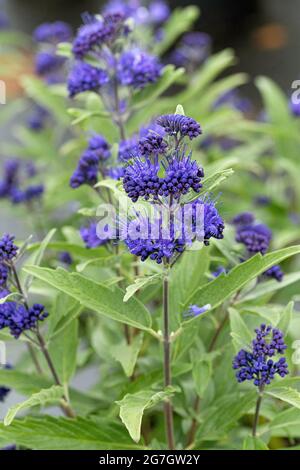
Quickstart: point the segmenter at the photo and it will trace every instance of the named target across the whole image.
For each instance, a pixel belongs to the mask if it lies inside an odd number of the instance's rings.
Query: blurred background
[[[192,2],[188,0],[173,0],[168,2],[171,8],[195,4],[201,8],[201,15],[194,28],[209,33],[212,37],[215,52],[225,47],[232,47],[236,50],[239,61],[237,68],[248,73],[253,77],[259,74],[267,75],[274,79],[287,91],[290,87],[290,82],[299,76],[299,67],[297,59],[300,52],[299,30],[300,26],[300,0],[249,0],[245,2],[239,2],[235,0],[200,0]],[[60,19],[69,22],[75,28],[80,24],[82,11],[97,12],[105,2],[97,0],[42,0],[1,0],[2,8],[8,15],[12,28],[30,33],[39,23]],[[248,92],[252,98],[257,99],[254,88],[248,85]]]

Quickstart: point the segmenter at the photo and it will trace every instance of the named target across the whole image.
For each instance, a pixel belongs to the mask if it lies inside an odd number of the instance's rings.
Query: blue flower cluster
[[[87,91],[97,91],[104,85],[108,83],[109,79],[108,74],[103,69],[95,67],[89,64],[82,61],[77,61],[71,70],[68,79],[68,88],[69,96],[72,98],[78,94]]]
[[[272,237],[272,231],[264,224],[256,224],[255,219],[253,214],[249,212],[244,212],[234,217],[232,221],[236,228],[236,241],[243,244],[246,248],[249,255],[251,256],[257,253],[266,254],[269,248]],[[274,265],[263,273],[263,275],[273,278],[280,282],[282,281],[284,274],[278,265]]]
[[[0,263],[4,263],[2,262],[8,263],[15,258],[18,252],[18,248],[14,243],[15,237],[10,235],[11,234],[4,234],[0,240]]]
[[[38,132],[44,129],[50,115],[48,111],[48,110],[39,105],[35,104],[34,105],[27,119],[27,127],[33,131]]]
[[[198,166],[197,162],[192,160],[190,155],[185,156],[185,149],[179,149],[178,142],[183,140],[187,135],[190,139],[197,137],[201,132],[199,124],[193,119],[185,116],[175,114],[162,116],[157,119],[156,123],[161,131],[157,133],[150,128],[140,140],[138,148],[133,146],[134,155],[130,155],[132,162],[126,167],[123,182],[124,190],[134,203],[141,197],[147,200],[150,198],[156,200],[161,196],[167,197],[171,196],[178,201],[181,196],[186,194],[191,190],[199,192],[202,186],[200,181],[204,176],[203,169]],[[175,139],[169,142],[163,138],[167,135],[171,135]],[[126,160],[130,156],[126,152]],[[160,163],[159,156],[163,157]]]
[[[108,239],[100,239],[97,233],[97,226],[96,222],[92,222],[86,227],[81,227],[80,232],[81,237],[86,247],[86,248],[90,249],[92,248],[96,248],[106,243],[107,243]]]
[[[41,184],[31,184],[24,187],[28,180],[36,176],[37,171],[35,166],[32,161],[27,162],[17,159],[11,159],[4,162],[3,177],[2,181],[0,181],[0,198],[8,198],[13,204],[28,203],[41,197],[44,191],[44,186]]]
[[[266,385],[270,384],[277,374],[281,377],[288,375],[288,366],[285,357],[281,357],[276,361],[270,358],[275,356],[284,354],[286,347],[283,337],[283,333],[276,328],[263,324],[255,330],[256,336],[252,343],[251,349],[249,350],[241,349],[235,357],[233,361],[233,369],[237,370],[236,377],[239,383],[248,380],[253,381],[254,385],[262,388]]]
[[[58,70],[62,65],[65,61],[66,60],[62,57],[57,56],[52,53],[46,51],[42,51],[37,54],[35,58],[35,70],[36,74],[42,76],[46,76]]]
[[[51,43],[56,44],[60,42],[69,41],[72,36],[72,31],[70,25],[62,21],[57,21],[52,23],[43,23],[34,30],[33,37],[35,41],[43,43]]]
[[[41,304],[34,304],[32,307],[28,308],[24,305],[19,303],[8,301],[0,305],[0,330],[5,328],[9,328],[11,335],[17,339],[19,338],[21,334],[25,331],[32,330],[36,329],[37,323],[43,320],[48,317],[48,312],[45,311],[45,307]]]
[[[208,34],[201,32],[191,32],[184,34],[177,48],[171,53],[170,57],[170,61],[178,67],[185,67],[192,70],[202,65],[209,56],[211,52],[211,45],[212,41],[210,36]]]
[[[72,52],[76,60],[74,67],[71,69],[68,81],[68,87],[70,98],[84,91],[94,91],[99,92],[102,87],[106,85],[105,91],[107,107],[114,112],[120,113],[120,102],[116,103],[114,96],[116,86],[129,87],[138,89],[156,81],[160,76],[162,67],[157,58],[134,46],[126,40],[131,31],[126,16],[119,12],[107,13],[102,17],[88,17],[87,22],[79,30],[73,42]],[[93,66],[84,61],[88,55],[93,56],[95,60],[99,62],[99,66]]]
[[[70,186],[74,189],[79,187],[84,184],[93,185],[98,181],[98,175],[100,167],[111,155],[110,147],[109,145],[102,135],[97,134],[93,134],[88,143],[88,146],[81,156],[76,169],[71,177],[70,182]]]
[[[115,13],[121,13],[124,17],[129,18],[133,18],[136,24],[160,26],[169,18],[170,14],[170,9],[167,3],[163,0],[153,0],[147,3],[141,0],[110,0],[106,5],[104,11],[106,13],[114,14]]]
[[[137,89],[139,88],[143,88],[150,83],[156,82],[160,75],[162,67],[157,58],[137,48],[124,52],[120,57],[117,68],[117,77],[121,85],[130,86]]]

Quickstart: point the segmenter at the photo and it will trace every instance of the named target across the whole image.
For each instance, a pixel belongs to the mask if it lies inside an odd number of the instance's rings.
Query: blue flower
[[[88,142],[88,149],[92,152],[98,157],[99,161],[104,161],[111,157],[111,148],[110,146],[106,140],[102,135],[94,133]]]
[[[184,317],[196,317],[206,312],[211,309],[211,305],[209,304],[208,304],[201,307],[200,307],[197,305],[191,305],[188,307],[188,311],[183,314]]]
[[[225,227],[224,222],[217,209],[213,201],[205,201],[201,199],[197,199],[191,204],[194,211],[194,217],[197,217],[197,206],[204,206],[203,221],[204,226],[203,229],[204,243],[207,247],[211,238],[222,239],[223,237],[223,232]],[[196,224],[197,220],[193,223]]]
[[[252,341],[251,349],[247,350],[241,349],[235,357],[233,361],[233,369],[237,369],[236,377],[239,383],[248,380],[253,381],[254,385],[261,387],[270,384],[276,375],[283,377],[288,374],[288,366],[284,357],[281,357],[277,362],[269,358],[284,354],[286,347],[283,337],[283,333],[276,328],[263,324],[255,330],[256,334],[256,338]]]
[[[162,179],[160,187],[159,194],[166,196],[172,195],[175,199],[179,199],[181,195],[186,194],[191,189],[197,193],[199,192],[202,186],[201,180],[204,176],[203,168],[199,167],[196,161],[191,160],[190,156],[186,157],[183,153],[183,155],[167,159],[167,165],[165,165],[165,177]]]
[[[118,167],[113,167],[109,168],[106,170],[106,174],[111,178],[115,180],[119,180],[123,178],[125,173],[125,168],[122,166],[116,166]]]
[[[258,253],[265,254],[269,247],[272,237],[272,233],[270,229],[266,225],[262,224],[258,224],[252,225],[239,226],[237,230],[236,237],[236,241],[240,243],[244,244],[249,253],[253,254]]]
[[[211,273],[213,277],[213,278],[217,278],[218,277],[222,274],[226,274],[227,272],[226,268],[222,267],[224,266],[218,266],[216,270]]]
[[[164,128],[165,131],[168,135],[176,137],[176,138],[188,136],[190,140],[191,140],[199,136],[202,132],[200,126],[193,118],[178,114],[170,114],[161,116],[156,120],[157,124]]]
[[[232,219],[232,223],[235,225],[239,226],[240,225],[244,226],[245,225],[251,225],[254,221],[255,220],[254,215],[250,212],[243,212],[237,215]]]
[[[35,70],[37,74],[43,76],[53,72],[60,68],[65,61],[65,59],[54,54],[49,52],[40,52],[36,55],[35,60]]]
[[[62,21],[58,21],[51,23],[43,23],[37,27],[34,31],[33,36],[34,40],[38,42],[47,42],[56,44],[57,43],[67,41],[71,39],[72,35],[72,31],[70,25]]]
[[[279,265],[274,265],[263,273],[265,276],[273,278],[279,282],[281,282],[283,278],[284,274]]]
[[[77,61],[71,70],[68,79],[67,88],[68,86],[69,95],[71,98],[75,96],[80,93],[87,91],[96,91],[102,86],[109,82],[109,78],[107,74],[104,70],[90,65],[81,61]]]
[[[87,184],[92,186],[95,185],[98,179],[99,165],[99,159],[91,150],[86,150],[83,154],[80,159],[77,167],[70,179],[70,186],[75,189],[84,184]]]
[[[9,328],[11,335],[18,339],[21,334],[25,331],[30,330],[34,330],[36,327],[38,322],[43,320],[48,317],[48,312],[45,311],[45,307],[40,304],[35,304],[28,309],[22,304],[14,302],[6,302],[0,305],[0,330],[5,328]]]
[[[146,134],[146,136],[141,138],[139,142],[139,150],[141,154],[141,155],[146,156],[155,155],[159,155],[159,154],[163,155],[166,153],[168,146],[167,142],[165,142],[162,136],[154,132],[150,131]]]
[[[32,112],[27,119],[27,126],[32,130],[37,132],[42,130],[45,126],[46,122],[49,117],[49,111],[44,108],[38,105],[35,105]]]
[[[139,151],[138,142],[138,140],[136,136],[132,136],[131,138],[125,140],[121,140],[119,144],[118,156],[118,160],[122,162],[126,162],[131,159],[137,156]]]
[[[12,259],[16,257],[18,251],[18,247],[14,244],[15,237],[8,234],[4,234],[0,240],[0,262],[8,262],[12,260]]]
[[[97,234],[97,226],[96,222],[91,222],[89,226],[87,227],[81,227],[80,230],[80,234],[82,239],[85,244],[86,248],[96,248],[104,244],[109,240],[107,239],[100,239]]]
[[[126,33],[127,30],[124,26],[124,18],[122,14],[117,13],[104,16],[102,19],[98,19],[92,18],[92,21],[82,26],[79,30],[73,43],[72,51],[76,58],[82,59],[88,53],[100,48],[103,44],[112,42],[119,34]]]
[[[170,57],[170,61],[178,67],[187,67],[191,65],[195,66],[199,66],[207,59],[210,54],[211,48],[211,38],[208,34],[201,32],[191,32],[184,35],[181,40],[178,47],[173,52]]]
[[[133,50],[125,51],[121,56],[117,68],[117,74],[120,84],[126,86],[131,86],[138,89],[145,87],[147,84],[156,82],[160,76],[162,67],[157,58],[145,52],[138,49],[131,49]]]
[[[72,257],[70,253],[66,251],[59,253],[59,260],[63,263],[69,265],[70,265],[74,262],[73,261]]]
[[[4,263],[0,263],[0,288],[2,289],[6,286],[9,274],[9,268]]]
[[[157,160],[153,162],[147,158],[143,160],[138,157],[134,159],[132,164],[126,167],[123,180],[123,186],[126,193],[131,198],[133,202],[137,201],[140,196],[147,200],[151,197],[157,200],[160,188],[160,180],[158,176],[159,166]]]

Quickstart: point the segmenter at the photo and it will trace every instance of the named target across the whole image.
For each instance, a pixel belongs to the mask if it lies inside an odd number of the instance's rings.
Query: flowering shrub
[[[0,235],[0,341],[23,344],[23,356],[12,364],[9,356],[0,370],[0,400],[4,418],[0,425],[0,443],[3,448],[91,450],[121,449],[260,449],[297,447],[300,437],[299,367],[293,363],[293,342],[300,334],[299,316],[296,303],[299,280],[299,193],[296,179],[299,113],[271,80],[261,77],[256,81],[265,105],[265,117],[257,116],[238,89],[247,80],[243,74],[221,75],[236,60],[231,49],[212,54],[212,39],[202,32],[189,32],[199,12],[195,6],[171,11],[165,1],[109,1],[101,13],[86,14],[78,32],[62,21],[42,24],[33,32],[35,74],[21,77],[25,97],[5,107],[3,121],[14,129],[14,138],[3,143],[0,186],[1,211],[22,224],[17,237],[11,229]],[[73,377],[90,372],[93,384],[74,386]],[[9,392],[25,396],[10,408],[5,401]],[[59,408],[55,416],[46,410],[50,405]],[[18,42],[6,46],[19,54]],[[23,122],[14,124],[17,113]]]

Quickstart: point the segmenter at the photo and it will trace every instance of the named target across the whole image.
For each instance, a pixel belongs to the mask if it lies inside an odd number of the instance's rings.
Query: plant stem
[[[264,388],[263,386],[259,386],[259,394],[256,402],[256,406],[254,419],[252,431],[252,436],[255,437],[256,437],[257,427],[259,420],[259,414],[262,401],[263,397],[263,392]]]
[[[124,140],[126,139],[126,136],[124,124],[123,119],[121,114],[120,116],[120,106],[119,91],[117,79],[115,79],[114,82],[113,87],[114,91],[115,107],[115,114],[114,119],[119,129],[121,139]]]
[[[167,275],[165,275],[163,281],[163,308],[164,320],[163,340],[164,350],[164,386],[167,387],[172,384],[171,371],[170,345],[169,322],[169,280]],[[164,407],[165,421],[167,442],[169,451],[175,449],[174,433],[173,416],[173,411],[171,399],[169,399],[164,402]]]
[[[62,385],[59,378],[56,370],[46,345],[44,339],[38,330],[35,332],[42,352],[44,356],[49,368],[54,380],[56,384],[57,385],[61,386]],[[64,403],[62,404],[62,408],[65,413],[67,417],[73,418],[76,416],[68,401],[68,399],[64,396],[63,395]]]

